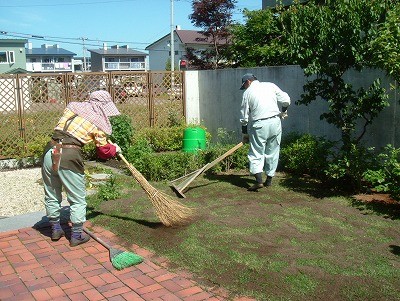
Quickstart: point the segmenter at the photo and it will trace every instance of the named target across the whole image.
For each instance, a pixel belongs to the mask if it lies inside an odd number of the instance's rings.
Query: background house
[[[73,72],[73,58],[76,54],[67,50],[60,48],[58,44],[50,45],[44,44],[39,48],[33,48],[32,43],[28,43],[28,47],[26,49],[26,70],[33,72]]]
[[[192,48],[196,50],[205,50],[211,46],[211,40],[203,35],[201,31],[191,30],[180,30],[178,26],[174,33],[174,62],[175,70],[180,70],[182,65],[186,62],[186,48]],[[167,65],[170,61],[171,56],[170,47],[170,34],[168,34],[144,48],[149,51],[149,62],[150,70],[153,71],[166,70]],[[184,67],[188,67],[186,63]]]
[[[271,7],[275,7],[276,5],[280,5],[287,6],[293,3],[295,1],[293,0],[262,0],[262,9],[266,9]],[[299,2],[306,2],[309,0],[299,0]]]
[[[131,49],[126,45],[122,46],[117,45],[109,47],[105,44],[104,44],[102,49],[88,49],[91,55],[91,71],[94,72],[126,71],[144,71],[148,70],[146,62],[147,54],[143,52],[138,51]]]
[[[15,73],[26,72],[25,68],[26,68],[25,43],[27,43],[27,39],[0,39],[0,73]]]

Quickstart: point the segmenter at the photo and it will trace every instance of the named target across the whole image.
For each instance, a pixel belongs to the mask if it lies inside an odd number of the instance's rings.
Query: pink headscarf
[[[82,102],[72,102],[66,107],[79,116],[89,121],[95,125],[100,129],[106,133],[110,135],[112,132],[112,127],[108,117],[113,116],[120,115],[120,113],[113,102],[111,96],[107,91],[103,90],[99,90],[91,93],[88,101]]]

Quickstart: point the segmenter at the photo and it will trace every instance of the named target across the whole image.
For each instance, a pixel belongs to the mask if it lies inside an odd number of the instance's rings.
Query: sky
[[[0,38],[28,39],[34,48],[41,47],[42,44],[59,45],[59,47],[73,52],[82,57],[85,49],[100,49],[105,42],[108,46],[117,45],[127,45],[132,49],[144,52],[147,46],[171,32],[171,27],[179,26],[184,30],[202,30],[193,26],[188,17],[192,12],[191,0],[44,0],[0,0]],[[237,0],[233,16],[234,21],[243,23],[242,9],[246,8],[250,10],[260,10],[262,5],[262,0]],[[173,9],[173,21],[171,24],[171,5]]]

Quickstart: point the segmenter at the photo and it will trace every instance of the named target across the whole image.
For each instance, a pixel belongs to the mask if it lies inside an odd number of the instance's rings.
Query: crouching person
[[[52,228],[51,240],[56,241],[65,235],[60,223],[60,216],[62,197],[62,188],[64,187],[70,207],[70,220],[72,224],[70,246],[74,247],[86,242],[91,238],[83,230],[83,226],[86,220],[86,193],[84,165],[81,149],[87,143],[94,141],[98,157],[102,159],[108,159],[116,156],[120,150],[119,145],[107,143],[107,135],[113,133],[109,117],[121,114],[114,104],[110,95],[107,91],[100,90],[91,93],[88,100],[83,102],[72,102],[68,105],[53,132],[51,141],[47,145],[44,151],[42,160],[43,162],[41,171],[44,185],[45,203],[46,213]]]

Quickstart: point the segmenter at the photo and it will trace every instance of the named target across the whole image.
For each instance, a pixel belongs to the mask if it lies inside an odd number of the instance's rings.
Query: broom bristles
[[[138,182],[148,195],[155,209],[156,214],[162,223],[166,226],[177,226],[185,224],[192,218],[194,213],[193,209],[188,207],[173,199],[168,195],[155,189],[134,166],[130,164],[127,165],[129,169],[136,180]]]
[[[118,270],[122,270],[123,269],[140,263],[143,262],[143,258],[140,256],[136,254],[129,252],[121,252],[111,258],[112,265]]]

